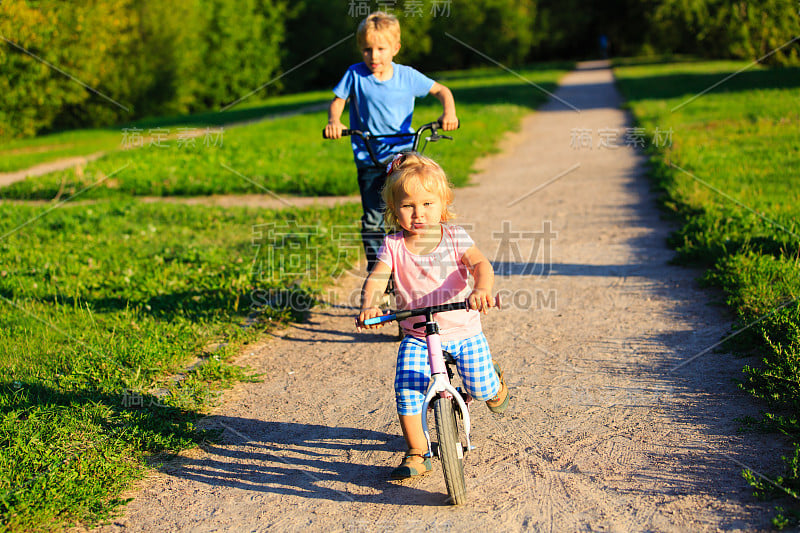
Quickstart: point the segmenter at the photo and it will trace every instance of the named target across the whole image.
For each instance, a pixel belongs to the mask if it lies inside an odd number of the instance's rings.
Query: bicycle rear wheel
[[[448,494],[453,504],[458,505],[466,502],[466,490],[463,466],[463,448],[458,433],[458,429],[452,399],[436,398],[433,406],[438,439],[438,453],[441,461]]]

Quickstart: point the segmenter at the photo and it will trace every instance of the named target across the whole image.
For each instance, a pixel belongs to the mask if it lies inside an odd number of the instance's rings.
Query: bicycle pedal
[[[460,386],[455,389],[458,391],[464,401],[464,402],[468,409],[470,408],[474,400],[470,394],[465,391]],[[461,416],[462,414],[459,408],[457,411]]]

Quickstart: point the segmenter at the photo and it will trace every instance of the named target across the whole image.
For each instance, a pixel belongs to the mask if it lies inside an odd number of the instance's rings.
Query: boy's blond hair
[[[376,11],[365,18],[359,25],[357,32],[357,41],[359,48],[364,48],[366,45],[367,36],[375,33],[379,33],[389,37],[395,43],[399,44],[401,37],[400,25],[396,16],[380,11]]]
[[[388,175],[381,195],[385,203],[384,218],[386,229],[392,231],[399,231],[401,228],[394,210],[396,200],[402,193],[411,194],[420,186],[430,193],[438,195],[442,202],[443,208],[441,222],[446,222],[456,216],[451,208],[454,197],[451,184],[446,174],[440,165],[430,158],[414,153],[407,153],[399,156],[392,164],[391,171]]]

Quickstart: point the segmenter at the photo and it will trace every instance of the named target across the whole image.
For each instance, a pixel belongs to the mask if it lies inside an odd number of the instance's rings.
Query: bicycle
[[[470,309],[469,302],[465,300],[461,302],[444,304],[409,310],[396,311],[365,320],[363,325],[374,325],[403,320],[416,316],[425,316],[425,333],[431,377],[427,393],[423,401],[422,425],[428,446],[428,455],[440,457],[448,495],[453,504],[458,505],[466,502],[466,489],[463,462],[465,452],[475,449],[470,440],[471,425],[469,407],[474,400],[466,391],[453,387],[452,381],[455,374],[451,366],[457,363],[450,353],[442,349],[438,325],[434,319],[435,314],[448,311]],[[426,414],[431,402],[438,441],[435,451],[431,441]],[[461,418],[464,431],[464,445],[459,435],[456,411]],[[499,307],[499,297],[495,297],[495,307]]]

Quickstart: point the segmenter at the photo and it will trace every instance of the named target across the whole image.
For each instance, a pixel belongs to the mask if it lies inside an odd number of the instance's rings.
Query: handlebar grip
[[[437,120],[439,127],[442,127],[443,125],[441,121],[442,120]],[[461,128],[460,127],[460,119],[458,119],[457,129]]]
[[[374,325],[379,324],[384,322],[388,322],[397,319],[396,314],[392,313],[368,319],[367,318],[364,322],[365,325]]]
[[[355,130],[349,129],[343,129],[341,135],[344,136],[348,136],[352,135]],[[322,131],[322,136],[325,140],[330,138],[326,135],[326,131],[324,128]]]
[[[393,312],[387,312],[387,314],[365,320],[363,324],[367,326],[374,325],[395,320],[400,321],[413,316],[414,312],[410,310],[400,310]]]

